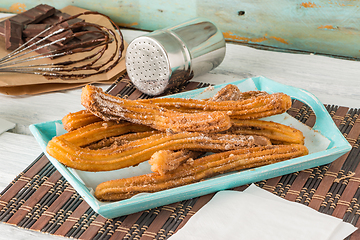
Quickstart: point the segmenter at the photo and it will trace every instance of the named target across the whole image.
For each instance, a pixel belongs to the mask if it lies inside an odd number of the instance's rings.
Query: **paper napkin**
[[[342,240],[357,229],[353,225],[343,222],[341,219],[321,213],[309,207],[299,203],[288,201],[275,195],[252,184],[244,192],[234,191],[220,191],[203,207],[193,216],[189,220],[184,227],[168,239],[173,240],[183,239],[194,240],[236,239],[259,240],[257,239],[298,240]]]
[[[4,119],[1,119],[0,117],[0,134],[1,134],[6,131],[15,127],[15,123],[10,122]]]

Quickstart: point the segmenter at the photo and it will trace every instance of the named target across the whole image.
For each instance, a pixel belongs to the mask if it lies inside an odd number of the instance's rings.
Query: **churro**
[[[272,144],[304,144],[304,137],[302,132],[292,127],[279,123],[271,121],[259,120],[256,119],[252,120],[244,120],[232,119],[232,127],[226,133],[239,134],[245,134],[265,136],[271,140]]]
[[[115,148],[129,143],[133,141],[137,140],[154,135],[155,134],[160,132],[156,131],[145,131],[143,132],[139,132],[126,134],[119,136],[105,138],[97,142],[95,142],[86,146],[86,148],[94,150],[110,148]]]
[[[80,147],[84,147],[101,140],[104,139],[122,135],[127,133],[136,132],[142,132],[154,130],[147,126],[135,124],[127,122],[121,123],[101,121],[102,122],[97,122],[64,134],[57,137],[56,138],[64,139],[69,142],[75,146]]]
[[[85,110],[80,110],[80,111],[72,113],[70,113],[66,115],[62,118],[62,122],[65,130],[70,131],[72,131],[76,129],[87,125],[92,123],[102,121],[102,119],[96,116],[90,112]]]
[[[95,191],[95,195],[99,200],[106,201],[114,201],[126,199],[143,192],[150,193],[168,189],[192,183],[227,172],[261,166],[278,162],[301,156],[308,154],[307,148],[303,145],[298,144],[296,145],[276,145],[248,148],[230,151],[214,154],[197,159],[188,164],[183,164],[174,170],[162,175],[158,173],[154,173],[109,181],[104,182],[98,185]]]
[[[237,86],[232,84],[228,84],[222,88],[212,97],[207,100],[212,101],[217,101],[215,102],[224,101],[234,101],[243,100],[262,95],[267,95],[269,94],[264,91],[251,91],[241,92]]]
[[[262,94],[242,100],[232,101],[211,101],[204,99],[166,98],[145,99],[135,100],[138,102],[156,105],[170,110],[174,110],[187,113],[206,112],[210,113],[214,111],[219,112],[224,112],[232,118],[239,119],[256,119],[274,115],[283,113],[291,107],[291,97],[283,93],[275,93],[271,94]]]
[[[195,132],[207,132],[207,133],[224,131],[231,127],[231,122],[229,116],[223,112],[211,112],[189,113],[183,113],[176,111],[168,110],[155,105],[156,104],[138,102],[135,100],[127,100],[107,94],[95,86],[87,85],[83,89],[81,97],[81,102],[86,109],[106,121],[112,120],[117,121],[126,120],[133,123],[146,125],[161,131],[180,132],[184,131]]]
[[[270,95],[263,91],[251,91],[241,92],[236,85],[229,84],[219,90],[212,98],[201,100],[206,101],[210,104],[213,104],[210,102],[222,102],[226,101],[229,105],[233,105],[238,104],[230,101],[239,101],[256,98],[260,96]],[[77,112],[67,114],[63,119],[64,128],[68,131],[71,131],[78,128],[97,121],[101,121],[101,119],[92,113],[86,110],[82,110]],[[241,112],[235,112],[222,108],[221,110],[228,114],[233,118],[244,119],[253,119],[271,115],[276,114],[283,111],[289,107],[292,104],[286,101],[289,99],[285,99],[285,107],[278,109],[266,110],[265,112],[259,113],[250,112],[245,109]],[[141,100],[131,101],[135,104],[153,103],[158,105],[164,107],[178,111],[183,112],[195,112],[200,110],[185,108],[179,106],[176,102],[170,105],[168,104],[164,105],[164,101],[168,102],[173,100],[166,98],[166,100]],[[113,115],[112,119],[117,121],[121,117],[114,117]],[[177,101],[187,101],[189,100],[183,99],[177,99]],[[129,121],[135,121],[133,116],[128,116],[133,119]],[[204,105],[203,110],[209,109]],[[237,116],[242,114],[246,114],[242,116]],[[107,120],[110,118],[106,118]]]
[[[160,150],[162,151],[155,152],[151,157],[149,161],[149,163],[151,166],[151,170],[152,172],[156,172],[162,175],[166,174],[166,173],[175,169],[185,162],[188,161],[193,161],[193,159],[199,157],[199,156],[204,153],[200,152],[185,150],[176,151],[168,150]]]
[[[115,124],[108,126],[103,126],[98,122],[75,130],[54,138],[48,142],[47,151],[50,155],[66,166],[85,171],[108,171],[136,165],[149,159],[156,151],[163,150],[176,150],[187,149],[199,151],[209,151],[211,152],[224,151],[246,147],[266,145],[271,144],[270,140],[264,137],[247,135],[209,134],[194,132],[184,132],[175,134],[163,133],[154,134],[148,137],[136,140],[120,146],[115,144],[111,147],[94,150],[82,147],[107,137],[117,136],[121,132],[125,133],[129,132],[146,131],[148,127],[129,123],[124,123],[119,127]],[[140,126],[144,127],[142,130]]]

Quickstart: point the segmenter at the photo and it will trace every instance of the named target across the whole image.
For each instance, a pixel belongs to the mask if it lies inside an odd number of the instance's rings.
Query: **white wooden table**
[[[220,66],[209,73],[193,80],[217,84],[224,83],[257,76],[263,76],[281,83],[305,89],[317,96],[323,103],[356,108],[360,107],[360,95],[359,91],[360,77],[360,62],[341,60],[323,56],[283,53],[259,50],[244,46],[229,43],[224,61]],[[80,103],[80,97],[81,89],[71,90],[32,96],[15,96],[0,95],[0,118],[16,123],[16,127],[0,135],[0,191],[4,188],[40,154],[41,150],[28,128],[30,124],[61,119],[67,113],[83,109]],[[0,223],[0,239],[24,239],[33,240],[64,238],[21,229],[4,223]],[[131,30],[123,30],[124,38],[129,43],[134,37],[144,34],[144,32]],[[100,85],[105,89],[109,86]]]

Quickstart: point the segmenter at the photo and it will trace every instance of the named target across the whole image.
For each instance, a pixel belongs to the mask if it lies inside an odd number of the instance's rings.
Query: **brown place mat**
[[[170,236],[185,224],[189,219],[193,215],[213,197],[214,193],[203,196],[112,219],[107,219],[94,212],[53,166],[42,153],[34,162],[14,179],[0,194],[0,221],[27,229],[35,230],[51,234],[81,239],[165,239]],[[258,186],[286,199],[304,204],[326,214],[332,215],[359,227],[360,205],[360,168],[358,164],[359,160],[360,126],[359,109],[352,109],[331,105],[325,105],[337,126],[353,147],[351,151],[332,163],[274,178],[254,183]],[[125,77],[112,85],[108,91],[112,94],[129,99],[146,98],[150,97],[135,89],[129,80]],[[311,127],[315,122],[315,116],[309,107],[298,101],[294,101],[292,107],[288,113]],[[208,86],[208,84],[195,82],[190,82],[185,86],[171,93],[185,91]],[[352,240],[360,237],[359,229],[348,238]],[[243,190],[248,186],[240,186],[233,190]]]

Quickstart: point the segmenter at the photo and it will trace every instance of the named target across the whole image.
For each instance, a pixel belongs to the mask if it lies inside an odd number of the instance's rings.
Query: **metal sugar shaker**
[[[193,78],[201,75],[217,67],[223,61],[226,50],[225,40],[220,30],[209,20],[202,18],[196,18],[175,26],[164,29],[154,31],[148,34],[139,37],[130,42],[126,52],[126,68],[130,79],[135,86],[143,93],[153,96],[159,95],[167,90],[180,86]]]

